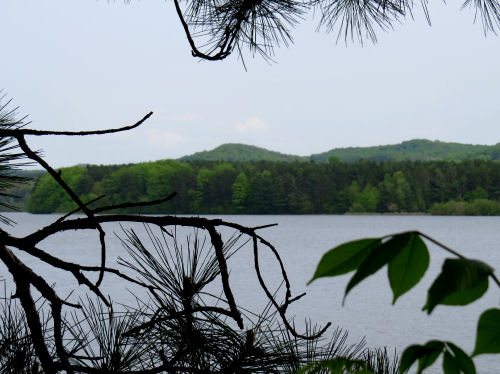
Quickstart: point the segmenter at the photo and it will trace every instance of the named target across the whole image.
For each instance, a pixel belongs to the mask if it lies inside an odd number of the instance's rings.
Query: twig
[[[416,231],[416,234],[420,235],[420,236],[425,238],[452,254],[460,258],[465,259],[466,257],[461,254],[433,238],[426,234],[418,231]]]
[[[63,221],[70,216],[80,211],[82,209],[79,207],[71,211],[63,216],[56,220],[56,224],[62,221]],[[105,197],[105,195],[102,195],[98,197],[94,199],[93,199],[83,205],[88,206],[93,203]],[[94,211],[95,213],[95,210]]]
[[[186,22],[179,4],[178,0],[174,0],[174,3],[179,20],[180,20],[184,30],[189,43],[192,49],[192,53],[193,57],[198,57],[206,60],[213,61],[222,60],[229,56],[231,52],[232,48],[230,40],[230,34],[228,29],[226,29],[225,36],[222,43],[221,42],[219,50],[216,54],[212,55],[203,53],[197,48],[190,31],[187,22]],[[234,41],[234,35],[232,39]]]
[[[331,322],[329,322],[317,333],[309,336],[300,334],[295,330],[293,326],[289,323],[283,310],[283,309],[287,309],[279,306],[273,296],[268,289],[262,277],[259,264],[258,255],[258,248],[257,237],[255,236],[253,237],[254,259],[254,265],[258,279],[262,289],[263,289],[271,303],[272,303],[278,312],[284,324],[287,329],[294,337],[301,338],[307,340],[312,340],[316,339],[320,337],[324,334],[331,324]]]
[[[243,321],[240,313],[236,305],[236,303],[230,287],[228,270],[226,260],[224,256],[223,247],[223,243],[220,235],[213,226],[207,226],[206,228],[210,235],[212,244],[213,244],[221,273],[221,276],[223,288],[226,298],[232,313],[232,317],[237,323],[239,328],[242,329],[244,328]]]
[[[96,208],[92,210],[94,214],[112,210],[120,209],[125,208],[144,207],[147,206],[157,205],[170,200],[176,195],[176,192],[171,193],[171,194],[164,198],[150,201],[141,202],[137,202],[135,203],[131,202],[120,204]]]
[[[442,248],[448,252],[462,259],[466,259],[466,257],[454,250],[440,242],[428,235],[424,233],[417,231],[416,232],[417,234],[423,237]],[[492,271],[490,274],[489,274],[498,287],[500,287],[500,281]]]

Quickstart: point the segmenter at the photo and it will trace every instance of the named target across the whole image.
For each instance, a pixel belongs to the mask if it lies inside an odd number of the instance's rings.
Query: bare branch
[[[99,238],[101,246],[101,270],[96,284],[96,288],[100,285],[103,279],[106,260],[106,256],[105,233],[102,227],[96,219],[92,211],[87,208],[87,207],[76,194],[61,177],[60,173],[57,172],[35,152],[30,149],[25,140],[23,134],[15,136],[21,148],[25,153],[27,157],[35,161],[44,168],[65,191],[78,206],[89,218],[99,233]]]
[[[240,329],[244,329],[243,321],[241,317],[241,314],[238,309],[233,295],[230,286],[229,279],[229,275],[226,260],[224,256],[223,249],[223,243],[220,235],[213,226],[206,226],[207,229],[210,235],[212,243],[214,247],[216,256],[219,264],[219,268],[221,272],[221,276],[223,287],[224,293],[228,302],[229,306],[231,310],[233,319],[236,321]]]
[[[144,122],[150,117],[152,116],[153,112],[150,112],[137,122],[135,124],[118,128],[110,129],[99,130],[81,131],[73,132],[75,131],[60,131],[42,130],[26,129],[22,128],[14,129],[0,129],[0,137],[13,137],[18,138],[25,135],[43,136],[48,135],[73,136],[77,136],[100,135],[109,134],[121,132],[128,131],[135,128],[139,126]]]
[[[253,237],[254,257],[254,264],[259,283],[266,294],[268,298],[278,312],[284,324],[287,329],[294,337],[301,338],[307,340],[312,340],[320,338],[326,331],[330,327],[331,323],[329,321],[318,333],[310,335],[304,335],[297,333],[295,329],[288,321],[285,314],[286,307],[280,307],[267,287],[262,277],[258,257],[258,248],[257,237]]]
[[[150,201],[138,202],[134,202],[136,203],[131,202],[120,204],[102,207],[93,209],[92,211],[94,214],[112,210],[127,208],[132,208],[150,206],[157,205],[163,203],[172,199],[176,195],[176,191],[164,198]]]

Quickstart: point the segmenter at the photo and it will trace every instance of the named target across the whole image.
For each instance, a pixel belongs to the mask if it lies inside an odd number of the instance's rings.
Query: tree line
[[[441,161],[392,161],[380,163],[363,160],[351,163],[345,163],[333,158],[327,163],[301,162],[220,162],[198,161],[185,162],[170,160],[124,165],[99,166],[93,165],[65,168],[60,170],[63,179],[87,202],[103,196],[94,206],[160,199],[174,192],[176,196],[164,204],[121,210],[153,214],[340,214],[352,212],[403,213],[429,212],[435,214],[500,215],[500,162],[481,160],[467,160],[459,162]],[[38,179],[26,204],[26,209],[33,213],[66,212],[76,207],[72,201],[52,178],[45,176]]]

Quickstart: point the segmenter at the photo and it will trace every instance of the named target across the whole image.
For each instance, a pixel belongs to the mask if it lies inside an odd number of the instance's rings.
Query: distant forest
[[[279,153],[262,148],[243,144],[224,144],[210,151],[205,151],[182,157],[180,161],[303,161],[328,162],[332,157],[345,162],[353,162],[361,159],[380,162],[391,161],[460,161],[469,159],[492,160],[500,160],[500,143],[495,145],[477,145],[435,141],[423,139],[414,139],[397,144],[366,147],[358,147],[338,148],[308,156],[299,156]]]
[[[139,164],[104,166],[87,165],[61,169],[62,176],[85,202],[104,195],[94,206],[160,199],[175,191],[177,195],[172,200],[156,206],[138,208],[133,212],[172,214],[336,214],[368,212],[389,213],[415,213],[489,215],[500,215],[500,162],[485,160],[445,161],[393,161],[379,162],[362,160],[348,163],[331,156],[329,162],[322,163],[297,161],[283,162],[259,161],[250,162],[184,161],[166,160]],[[43,176],[36,181],[32,194],[25,202],[25,210],[35,213],[66,212],[76,207],[51,177]]]

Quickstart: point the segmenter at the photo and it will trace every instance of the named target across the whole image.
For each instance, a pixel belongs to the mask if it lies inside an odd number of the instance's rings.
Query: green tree
[[[258,214],[267,214],[272,213],[272,200],[271,202],[272,190],[273,190],[272,185],[273,184],[271,171],[267,170],[264,170],[250,178],[249,208],[251,213]]]
[[[75,203],[65,192],[61,186],[48,175],[45,175],[38,180],[35,188],[35,192],[31,197],[27,206],[28,210],[37,213],[65,212],[76,207]],[[79,184],[81,178],[84,174],[86,168],[77,166],[75,167],[60,169],[61,176],[70,187],[75,189]]]
[[[250,185],[247,177],[245,173],[241,172],[237,176],[232,186],[232,202],[236,212],[245,212],[247,208],[247,201],[249,194],[250,189]]]
[[[379,198],[379,194],[377,188],[369,184],[368,184],[359,195],[357,200],[359,204],[363,207],[364,211],[369,212],[375,212],[377,207]]]
[[[472,191],[467,192],[464,197],[466,201],[471,201],[477,199],[487,199],[488,197],[488,195],[486,191],[483,187],[478,187]]]

